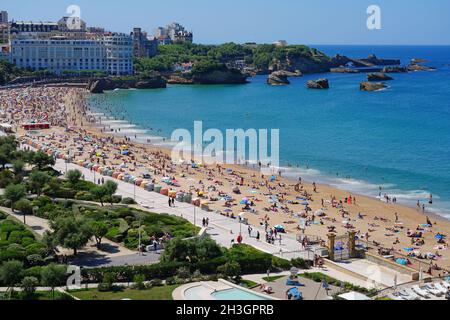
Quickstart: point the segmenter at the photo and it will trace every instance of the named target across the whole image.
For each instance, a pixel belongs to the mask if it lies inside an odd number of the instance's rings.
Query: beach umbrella
[[[240,204],[245,205],[249,204],[249,199],[247,198],[245,198],[241,200],[240,203]]]
[[[308,206],[309,204],[309,202],[305,201],[301,203],[301,205]]]
[[[238,215],[241,217],[245,216],[246,213],[244,212],[242,212]]]
[[[224,212],[229,213],[233,212],[233,210],[229,209],[225,209]]]

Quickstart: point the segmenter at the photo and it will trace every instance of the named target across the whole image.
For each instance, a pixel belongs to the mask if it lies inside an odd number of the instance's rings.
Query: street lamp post
[[[136,183],[134,183],[134,200],[136,203]]]
[[[196,207],[194,204],[194,226],[196,226]]]
[[[139,231],[138,235],[139,233],[138,250],[138,254],[141,255],[141,244],[142,246],[141,241],[141,217],[139,214]]]

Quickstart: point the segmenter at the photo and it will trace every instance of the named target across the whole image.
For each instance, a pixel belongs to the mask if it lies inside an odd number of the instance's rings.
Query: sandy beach
[[[111,170],[130,174],[143,180],[146,173],[152,175],[148,180],[174,192],[189,192],[204,205],[231,218],[236,218],[244,211],[244,217],[253,225],[264,225],[267,221],[268,229],[281,224],[289,234],[301,234],[299,219],[306,219],[306,235],[317,236],[325,240],[331,231],[341,236],[351,230],[355,231],[358,238],[368,242],[373,246],[386,251],[393,250],[403,254],[419,257],[440,267],[450,269],[450,254],[446,238],[438,242],[436,235],[450,235],[450,222],[436,215],[422,212],[422,208],[413,208],[354,194],[325,185],[290,180],[279,175],[274,180],[258,171],[236,165],[195,166],[171,162],[169,149],[136,143],[110,134],[95,122],[85,98],[87,94],[83,89],[41,87],[0,90],[1,121],[11,123],[16,129],[18,138],[24,143],[32,142],[59,150],[61,154],[69,155],[73,163],[90,162]],[[19,125],[31,120],[50,122],[52,129],[36,132],[25,132]],[[238,187],[240,194],[233,192]]]

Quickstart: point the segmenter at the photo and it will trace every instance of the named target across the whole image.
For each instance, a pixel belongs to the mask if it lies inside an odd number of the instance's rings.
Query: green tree
[[[33,208],[31,201],[27,200],[29,199],[22,198],[14,204],[14,209],[18,210],[21,214],[22,212],[24,224],[26,224],[26,215],[28,215],[32,214]]]
[[[59,245],[73,250],[76,257],[77,251],[85,246],[89,241],[92,236],[92,234],[86,220],[80,217],[74,216],[67,216],[65,217],[58,217],[55,221],[51,222],[51,228],[55,231],[52,233],[52,237],[55,247]]]
[[[49,182],[51,178],[47,173],[40,171],[33,171],[30,176],[29,181],[30,190],[31,188],[32,192],[34,192],[39,196],[40,196],[45,185]]]
[[[99,201],[100,201],[102,208],[104,205],[104,198],[107,196],[108,192],[105,188],[104,186],[96,186],[90,191],[93,198],[98,200]]]
[[[104,185],[103,187],[109,199],[110,199],[111,205],[113,205],[113,195],[117,192],[118,186],[119,185],[115,182],[110,180],[108,180]]]
[[[25,162],[20,159],[16,159],[18,160],[13,161],[13,166],[14,172],[17,176],[17,174],[22,174],[24,170],[25,164]]]
[[[62,285],[66,279],[66,271],[67,273],[66,267],[58,265],[52,263],[45,267],[41,270],[41,282],[43,286],[51,287],[52,291],[52,297],[54,300],[54,294],[55,288]]]
[[[89,222],[89,226],[91,230],[91,232],[95,238],[98,247],[99,245],[100,247],[103,238],[108,232],[108,227],[105,222],[92,220],[92,221]]]
[[[8,291],[10,292],[9,296],[11,297],[12,294],[14,290],[14,286],[19,283],[21,279],[21,275],[23,271],[23,263],[19,261],[13,260],[5,262],[4,262],[0,268],[0,280],[4,285],[8,286]]]
[[[37,151],[39,152],[34,153],[32,160],[31,158],[31,163],[36,166],[39,171],[48,166],[53,166],[55,163],[55,161],[53,157],[41,151]]]
[[[47,186],[44,191],[48,196],[56,197],[61,191],[61,183],[58,178],[54,177],[50,179],[50,180],[47,184]]]
[[[16,184],[18,185],[10,185],[6,187],[4,195],[6,199],[10,200],[11,202],[11,208],[14,213],[14,204],[21,199],[26,196],[26,190],[24,186],[20,184]]]
[[[67,172],[66,177],[69,182],[71,185],[72,186],[76,186],[78,182],[79,182],[82,176],[82,173],[78,170],[71,170]]]
[[[36,288],[39,284],[39,280],[36,277],[30,276],[23,278],[21,282],[21,287],[23,291],[24,296],[27,298],[29,298],[33,296],[36,290]]]
[[[15,154],[14,154],[17,148],[18,144],[14,137],[10,136],[6,136],[8,137],[0,137],[0,164],[4,170],[6,165],[7,164],[12,163],[15,159]]]

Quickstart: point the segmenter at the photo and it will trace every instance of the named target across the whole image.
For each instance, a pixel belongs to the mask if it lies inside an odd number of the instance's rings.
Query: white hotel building
[[[12,39],[11,44],[11,61],[21,68],[29,68],[33,70],[49,70],[54,72],[60,74],[64,71],[96,70],[105,72],[111,75],[128,75],[133,74],[133,49],[131,37],[123,34],[115,34],[102,37],[98,39],[69,39],[61,37],[56,37],[48,39],[42,38],[20,38]]]

